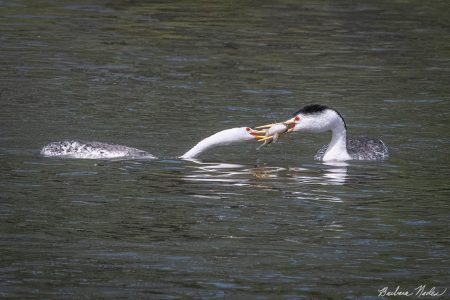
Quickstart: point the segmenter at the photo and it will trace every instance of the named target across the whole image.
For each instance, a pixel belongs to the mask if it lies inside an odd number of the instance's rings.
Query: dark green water
[[[20,299],[123,298],[157,299],[196,298],[254,299],[351,298],[377,299],[381,288],[412,290],[422,284],[442,290],[449,288],[450,108],[450,6],[447,1],[363,1],[186,1],[29,1],[0,1],[0,297]],[[176,159],[199,140],[221,129],[285,120],[294,111],[310,102],[332,105],[346,118],[350,134],[381,137],[390,148],[391,158],[384,162],[350,162],[333,166],[313,161],[314,152],[331,136],[294,134],[279,143],[256,152],[256,143],[219,149],[205,154],[201,164]],[[48,159],[38,155],[43,144],[67,138],[117,143],[149,151],[161,159],[153,161],[109,161]]]

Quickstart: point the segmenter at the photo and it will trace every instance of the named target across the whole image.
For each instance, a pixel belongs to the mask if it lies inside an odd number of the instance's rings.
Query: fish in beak
[[[260,142],[264,142],[258,149],[272,142],[277,142],[278,138],[282,136],[292,132],[294,128],[296,123],[300,119],[297,117],[288,120],[284,122],[278,123],[274,123],[255,127],[256,130],[250,129],[250,133]]]

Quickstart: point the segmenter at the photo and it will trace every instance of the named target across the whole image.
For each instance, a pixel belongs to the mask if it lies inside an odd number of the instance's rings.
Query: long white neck
[[[331,129],[332,133],[332,138],[323,157],[322,161],[341,161],[350,160],[351,158],[347,150],[347,141],[345,123],[340,117],[339,120],[333,123],[333,125]]]
[[[198,157],[202,153],[210,149],[220,146],[228,145],[242,142],[255,139],[249,132],[247,127],[240,127],[238,128],[233,128],[221,131],[214,134],[204,139],[197,144],[191,149],[179,158],[186,159],[192,159]]]

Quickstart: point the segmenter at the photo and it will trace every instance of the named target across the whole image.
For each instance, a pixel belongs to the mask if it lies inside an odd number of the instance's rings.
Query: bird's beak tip
[[[288,126],[288,128],[287,133],[288,133],[292,132],[297,124],[297,122],[300,118],[297,116],[292,118],[284,122],[282,122]]]
[[[260,140],[265,138],[266,131],[262,130],[256,130],[249,127],[247,127],[246,130],[249,134],[253,136],[256,140],[260,141]],[[258,128],[257,126],[256,128]]]

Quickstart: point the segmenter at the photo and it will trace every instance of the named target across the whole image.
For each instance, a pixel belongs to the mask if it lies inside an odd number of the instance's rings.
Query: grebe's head
[[[283,123],[290,125],[290,132],[295,131],[300,131],[307,132],[318,133],[326,131],[331,130],[340,126],[346,127],[345,122],[341,115],[335,110],[323,105],[317,104],[311,104],[313,105],[308,105],[300,109],[294,113],[292,118]]]

